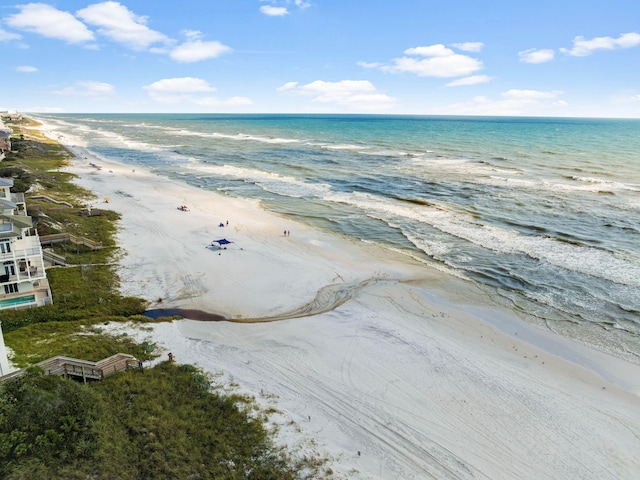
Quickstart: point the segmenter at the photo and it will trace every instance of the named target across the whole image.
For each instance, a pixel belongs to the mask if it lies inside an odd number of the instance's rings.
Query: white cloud
[[[617,45],[623,48],[630,48],[636,46],[640,44],[640,34],[632,32],[633,33],[629,33],[623,34],[616,40]]]
[[[186,29],[188,30],[183,30],[182,33],[188,40],[193,41],[201,39],[203,36],[202,32],[198,30],[194,30]]]
[[[0,29],[0,42],[6,42],[14,40],[18,40],[22,38],[22,36],[21,35],[9,32],[6,31],[1,28]]]
[[[330,104],[338,106],[345,106],[355,110],[378,111],[383,109],[387,109],[395,105],[396,99],[387,95],[378,92],[374,85],[367,81],[363,81],[345,80],[337,82],[328,82],[317,80],[308,84],[299,86],[297,82],[289,82],[276,90],[281,91],[286,91],[292,94],[302,96],[311,97],[313,103]]]
[[[403,52],[408,56],[393,59],[393,64],[389,65],[359,62],[360,65],[368,68],[372,68],[376,67],[383,71],[391,73],[413,73],[419,76],[441,78],[466,76],[483,68],[482,62],[472,57],[457,53],[451,49],[441,44],[435,44],[428,46],[421,46],[407,49]]]
[[[170,51],[170,57],[176,61],[186,63],[195,62],[217,57],[223,54],[231,51],[231,47],[226,46],[219,42],[215,41],[203,41],[197,40],[184,43]]]
[[[188,93],[211,92],[217,90],[206,81],[202,79],[191,77],[182,77],[180,78],[176,78],[162,79],[144,87],[151,95],[156,95],[172,93]]]
[[[108,1],[91,5],[78,11],[77,15],[87,23],[99,27],[98,32],[103,35],[134,50],[144,50],[154,43],[171,41],[163,34],[151,29],[146,25],[147,17],[136,15],[118,2]]]
[[[199,61],[217,57],[232,50],[218,41],[203,41],[201,32],[197,30],[183,30],[187,41],[175,47],[176,41],[159,32],[147,27],[147,17],[136,15],[125,6],[115,1],[106,1],[90,5],[76,12],[77,16],[88,24],[98,27],[97,33],[136,51],[147,50],[153,53],[168,54],[174,61],[186,63]],[[69,43],[84,43],[95,40],[94,33],[70,13],[57,10],[48,5],[36,3],[21,6],[21,12],[5,19],[8,25],[37,33],[43,36],[65,40]],[[20,39],[19,35],[10,33],[0,29],[0,41]],[[89,48],[97,48],[95,44],[87,46]]]
[[[552,49],[529,49],[518,53],[519,57],[522,62],[535,64],[540,63],[544,63],[553,60],[556,52]]]
[[[49,38],[53,38],[65,41],[72,44],[89,42],[94,40],[94,34],[83,23],[78,20],[70,13],[58,10],[48,5],[40,3],[32,3],[20,6],[20,13],[10,15],[4,19],[5,23],[10,26],[17,29],[36,33]]]
[[[496,100],[492,100],[484,96],[480,96],[474,97],[471,101],[458,103],[449,106],[440,113],[471,115],[509,115],[513,116],[522,115],[544,115],[557,113],[558,109],[565,108],[568,104],[566,101],[559,98],[564,92],[556,90],[550,91],[543,91],[523,89],[512,89],[501,93],[501,99]]]
[[[437,44],[429,46],[424,46],[406,49],[404,52],[407,55],[417,55],[431,57],[444,57],[454,55],[454,51],[446,47],[442,44]]]
[[[246,97],[235,96],[227,99],[222,99],[205,94],[217,91],[216,88],[211,85],[206,81],[202,79],[191,77],[176,78],[162,79],[144,87],[154,101],[164,104],[184,104],[214,107],[251,105],[252,101]]]
[[[394,59],[394,65],[382,67],[384,71],[395,73],[402,73],[404,72],[413,73],[419,76],[443,78],[451,77],[464,76],[482,69],[482,63],[475,59],[464,55],[454,54],[455,55],[434,57],[420,60],[409,57],[405,57]]]
[[[289,14],[289,12],[286,7],[277,7],[270,5],[264,5],[260,7],[260,11],[264,14],[268,16],[284,16],[288,14]]]
[[[282,86],[277,88],[277,91],[285,91],[293,89],[298,85],[298,82],[292,81],[293,82],[288,82],[286,83]]]
[[[91,97],[112,97],[115,93],[115,87],[109,83],[93,81],[78,81],[72,86],[66,87],[60,90],[55,91],[54,93],[60,95],[67,95]]]
[[[16,66],[16,71],[23,73],[31,73],[36,72],[39,70],[35,67],[31,66],[18,66],[17,68]]]
[[[466,86],[479,84],[489,82],[491,79],[491,77],[484,75],[476,75],[460,78],[446,84],[447,87],[462,86]]]
[[[597,50],[612,50],[618,48],[630,48],[640,45],[640,34],[631,31],[631,33],[621,34],[618,38],[608,37],[598,37],[588,40],[581,36],[575,37],[573,41],[573,49],[561,49],[562,52],[573,56],[586,56],[590,55]]]
[[[283,16],[287,15],[291,13],[289,9],[285,6],[276,6],[276,4],[281,4],[294,5],[301,10],[311,7],[311,2],[304,0],[261,0],[259,1],[269,2],[269,5],[264,5],[259,8],[260,12],[268,16]]]
[[[474,52],[480,52],[482,49],[484,45],[482,42],[465,42],[463,43],[456,43],[452,44],[452,46],[458,49],[463,51]]]

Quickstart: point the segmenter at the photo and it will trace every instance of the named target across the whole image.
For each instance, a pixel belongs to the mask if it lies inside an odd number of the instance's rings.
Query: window
[[[18,293],[18,286],[15,282],[14,284],[9,284],[4,286],[5,294]]]
[[[6,241],[2,242],[0,242],[0,253],[10,253],[11,251],[11,243]]]
[[[6,262],[3,264],[4,268],[4,273],[7,275],[15,275],[15,267],[13,262],[11,261],[7,262]]]

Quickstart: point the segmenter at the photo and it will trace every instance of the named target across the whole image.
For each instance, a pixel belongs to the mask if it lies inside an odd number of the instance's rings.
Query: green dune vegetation
[[[26,192],[27,207],[40,235],[67,233],[100,243],[104,247],[97,250],[67,243],[53,245],[54,252],[63,256],[68,266],[47,269],[55,304],[32,309],[1,312],[6,345],[13,351],[12,362],[18,367],[28,367],[26,375],[0,382],[0,479],[272,479],[331,478],[331,472],[321,460],[306,457],[276,445],[273,432],[265,428],[269,412],[261,411],[251,398],[227,393],[211,377],[193,366],[164,361],[151,368],[135,368],[112,375],[100,381],[80,381],[46,374],[41,368],[28,366],[57,355],[97,361],[119,352],[133,355],[144,362],[159,355],[153,344],[138,344],[126,335],[110,336],[100,326],[113,321],[151,322],[165,319],[152,320],[142,315],[146,307],[145,300],[120,296],[117,269],[119,252],[115,239],[119,214],[105,209],[94,215],[82,215],[83,207],[94,195],[72,183],[74,176],[61,170],[72,156],[63,146],[39,134],[32,120],[7,123],[14,131],[13,150],[0,164],[0,176],[13,177],[15,192]],[[69,207],[39,198],[44,196],[73,205]]]

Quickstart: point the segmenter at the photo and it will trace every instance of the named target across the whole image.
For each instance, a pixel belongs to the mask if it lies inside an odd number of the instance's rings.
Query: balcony
[[[6,284],[13,283],[34,282],[38,280],[46,279],[46,275],[45,270],[42,266],[33,266],[23,271],[16,272],[16,274],[10,275],[12,274],[3,273],[0,277],[0,286]]]
[[[0,253],[0,261],[14,260],[19,259],[28,259],[41,256],[41,248],[39,238],[36,234],[35,236],[24,237],[11,243],[12,252]],[[2,233],[0,229],[0,235]]]

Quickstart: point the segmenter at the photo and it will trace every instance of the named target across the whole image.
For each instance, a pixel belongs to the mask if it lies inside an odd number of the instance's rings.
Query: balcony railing
[[[29,248],[27,249],[22,249],[5,253],[0,253],[0,261],[5,261],[11,259],[27,259],[35,257],[39,257],[41,254],[41,248]]]
[[[22,271],[18,271],[14,274],[10,274],[4,273],[0,274],[0,286],[5,284],[27,282],[32,282],[38,280],[45,279],[46,275],[45,270],[42,265],[38,266],[31,266],[26,270]]]

